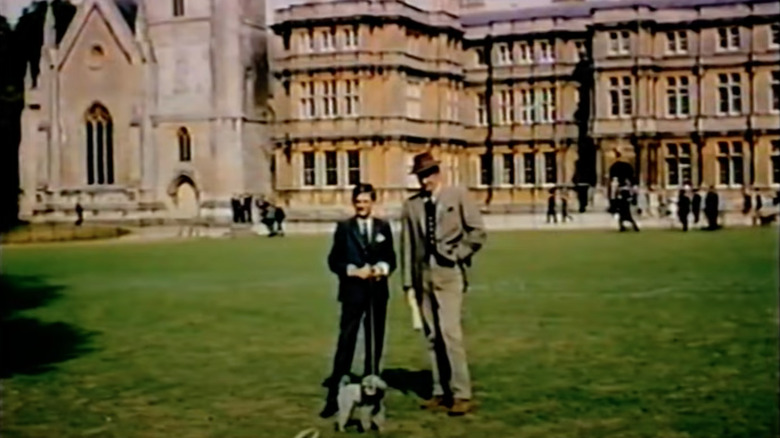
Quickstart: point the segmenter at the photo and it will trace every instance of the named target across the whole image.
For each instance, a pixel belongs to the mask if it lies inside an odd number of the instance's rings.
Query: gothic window
[[[185,14],[184,5],[184,0],[173,0],[173,14],[175,17],[179,17],[184,15]]]
[[[88,111],[85,118],[87,158],[87,184],[94,185],[114,184],[113,145],[113,129],[111,117],[106,108],[101,105],[96,103]]]
[[[191,138],[189,133],[187,129],[182,127],[178,130],[177,135],[179,147],[179,160],[182,162],[187,162],[191,161]]]

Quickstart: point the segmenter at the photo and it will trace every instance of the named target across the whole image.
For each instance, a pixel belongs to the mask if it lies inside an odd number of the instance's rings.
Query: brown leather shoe
[[[434,396],[430,399],[425,401],[420,404],[420,408],[424,410],[435,411],[445,411],[449,408],[444,397],[440,396]]]
[[[450,416],[462,416],[473,411],[474,406],[470,400],[466,399],[458,399],[456,398],[453,403],[452,407],[449,409],[448,414]]]

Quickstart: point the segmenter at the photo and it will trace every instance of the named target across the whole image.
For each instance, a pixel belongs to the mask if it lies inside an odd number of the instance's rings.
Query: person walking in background
[[[242,208],[243,212],[242,219],[242,223],[249,223],[249,224],[253,223],[252,216],[252,198],[253,198],[251,194],[244,195]]]
[[[573,217],[569,214],[568,207],[568,192],[564,190],[561,194],[561,218],[564,223],[568,220],[572,220],[573,222]]]
[[[449,409],[449,415],[456,416],[463,415],[473,410],[471,381],[462,330],[462,313],[463,297],[468,285],[467,273],[474,255],[483,245],[487,238],[481,212],[463,188],[447,187],[440,172],[439,163],[428,151],[414,156],[412,173],[416,175],[421,187],[420,192],[405,201],[402,208],[401,268],[403,290],[418,302],[423,314],[423,330],[426,336],[432,364],[433,378],[432,398],[420,406],[427,410]]]
[[[283,226],[283,223],[286,217],[285,211],[282,207],[278,205],[274,205],[274,212],[275,228],[276,234],[280,236],[284,236],[285,234]]]
[[[688,231],[688,217],[690,213],[690,207],[691,201],[684,189],[679,191],[678,198],[678,216],[683,228],[683,231]]]
[[[549,224],[551,220],[557,224],[556,206],[556,202],[555,189],[550,189],[549,194],[547,205],[546,222]]]
[[[746,220],[747,220],[752,210],[752,197],[750,192],[747,188],[743,188],[743,204],[742,213]]]
[[[632,225],[634,230],[638,232],[639,228],[634,219],[631,212],[631,194],[629,190],[626,189],[621,191],[617,199],[616,198],[617,204],[618,220],[621,233],[627,230],[626,229],[623,222],[628,222]]]
[[[240,209],[241,211],[240,202],[237,196],[234,195],[230,200],[233,216],[233,224],[238,223],[241,221],[241,217]]]
[[[319,415],[324,419],[335,414],[339,409],[337,400],[341,378],[350,373],[359,330],[362,321],[365,341],[364,375],[379,375],[383,348],[387,305],[389,294],[388,278],[396,268],[396,255],[394,250],[392,230],[389,222],[372,216],[373,205],[376,200],[376,192],[371,184],[357,184],[353,190],[352,201],[355,212],[354,217],[338,223],[334,234],[332,247],[328,257],[329,269],[339,277],[338,299],[341,304],[339,335],[331,375],[322,383],[328,390],[325,407]]]
[[[78,200],[75,206],[75,211],[77,218],[75,222],[76,227],[77,226],[81,226],[83,223],[83,213],[84,209]]]
[[[753,225],[760,225],[761,223],[762,212],[761,211],[763,207],[763,200],[760,192],[756,190],[755,197],[755,206],[753,218]]]
[[[268,230],[268,237],[272,237],[276,236],[276,214],[274,206],[269,202],[267,200],[263,200],[260,209],[260,221],[265,225]]]
[[[694,221],[694,225],[699,223],[701,208],[702,198],[699,192],[698,188],[694,190],[692,201],[692,210]]]
[[[719,207],[719,196],[715,190],[715,186],[711,186],[706,195],[704,202],[704,213],[708,223],[707,230],[717,230],[719,227],[718,223]]]

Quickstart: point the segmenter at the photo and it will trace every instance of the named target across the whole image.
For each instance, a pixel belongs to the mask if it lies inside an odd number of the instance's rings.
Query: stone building
[[[21,215],[32,220],[71,220],[76,202],[83,204],[86,220],[148,220],[201,217],[214,220],[230,220],[230,196],[243,193],[268,194],[270,187],[267,113],[268,97],[265,2],[250,0],[141,0],[131,2],[130,14],[122,14],[114,0],[81,0],[64,36],[57,42],[52,7],[48,7],[39,75],[26,74],[26,105],[22,117],[23,138],[20,147]]]
[[[641,187],[671,192],[686,185],[716,188],[728,198],[736,199],[744,188],[778,190],[780,180],[780,3],[767,0],[648,0],[554,1],[544,6],[497,11],[481,6],[480,2],[432,1],[426,3],[395,0],[314,1],[278,9],[273,27],[277,40],[273,71],[279,85],[274,97],[275,191],[291,206],[335,207],[348,203],[350,186],[360,179],[375,184],[385,205],[395,208],[416,183],[408,174],[413,154],[429,148],[441,158],[447,180],[467,186],[477,198],[484,200],[491,185],[492,206],[503,209],[542,203],[549,188],[572,183],[581,151],[580,128],[596,145],[590,165],[598,188],[608,187],[611,175],[630,179]],[[590,116],[580,121],[576,112]]]
[[[348,206],[351,186],[359,181],[374,183],[389,215],[418,184],[409,174],[413,154],[429,149],[440,158],[448,182],[467,186],[478,201],[491,198],[491,209],[514,211],[545,203],[548,189],[586,180],[602,194],[613,176],[629,179],[643,188],[671,192],[686,185],[716,188],[736,200],[743,189],[778,190],[780,181],[780,7],[776,0],[532,0],[534,5],[498,10],[495,3],[481,0],[316,0],[280,7],[269,27],[263,0],[137,0],[133,14],[120,14],[114,0],[83,0],[62,41],[56,41],[52,16],[47,19],[40,76],[28,74],[21,150],[22,214],[28,218],[70,220],[77,200],[84,206],[86,219],[123,220],[193,217],[229,221],[231,196],[241,193],[274,196],[293,216],[307,212],[343,212]]]

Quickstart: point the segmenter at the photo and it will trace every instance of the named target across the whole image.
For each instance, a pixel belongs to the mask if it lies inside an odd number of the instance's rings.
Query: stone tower
[[[192,162],[179,164],[163,155],[159,160],[164,176],[161,196],[175,195],[177,185],[184,182],[195,185],[203,215],[227,217],[230,196],[240,193],[267,194],[270,190],[270,150],[267,133],[266,107],[268,83],[267,34],[265,19],[265,1],[259,0],[144,0],[149,42],[157,63],[157,81],[154,116],[157,121],[157,140],[164,143],[157,146],[162,150],[174,148],[179,134],[186,131],[192,144]]]

